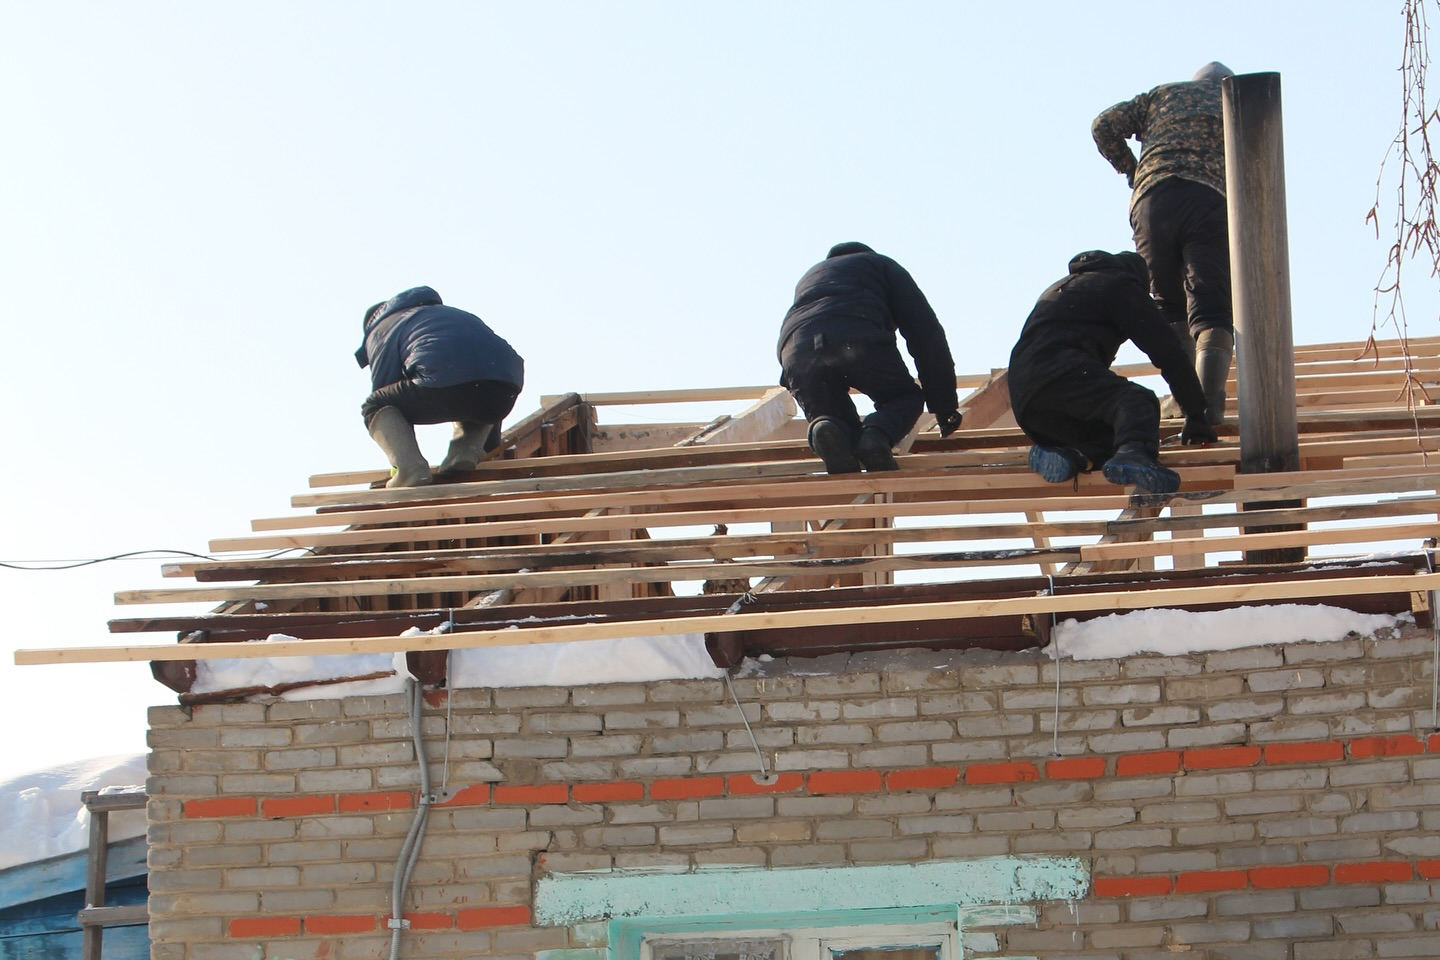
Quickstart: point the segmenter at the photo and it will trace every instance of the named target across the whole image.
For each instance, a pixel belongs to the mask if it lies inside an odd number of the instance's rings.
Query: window
[[[691,934],[668,933],[644,938],[641,942],[640,960],[957,960],[955,923],[925,923],[916,924],[804,927],[776,930],[716,931],[712,929]]]

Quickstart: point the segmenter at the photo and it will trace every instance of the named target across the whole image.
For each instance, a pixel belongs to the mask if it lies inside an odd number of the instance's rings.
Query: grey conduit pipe
[[[399,960],[402,931],[408,927],[408,921],[403,920],[403,904],[425,832],[432,799],[430,778],[421,735],[421,718],[422,694],[420,682],[412,678],[407,681],[412,739],[419,771],[420,784],[416,813],[396,862],[392,886],[392,908],[389,923],[392,933],[390,960]]]

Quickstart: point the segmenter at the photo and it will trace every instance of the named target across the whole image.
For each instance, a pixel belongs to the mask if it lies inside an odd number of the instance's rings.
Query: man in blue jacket
[[[454,421],[454,436],[438,471],[442,479],[473,470],[485,454],[489,438],[512,408],[524,382],[523,359],[476,315],[443,304],[437,292],[424,285],[407,290],[364,311],[364,341],[355,354],[358,364],[371,370],[372,392],[362,405],[362,415],[372,437],[389,459],[393,474],[386,487],[416,486],[432,483],[430,467],[419,448],[413,425]]]
[[[954,364],[943,327],[910,274],[893,259],[876,253],[864,243],[848,242],[831,247],[826,259],[808,270],[797,285],[794,302],[783,320],[777,351],[782,368],[781,380],[807,417],[809,446],[822,458],[829,474],[898,469],[891,450],[913,428],[925,404],[936,417],[942,436],[947,436],[961,425]],[[920,376],[918,386],[896,347],[896,331],[902,335]],[[875,410],[862,421],[849,393],[852,388],[870,398]]]

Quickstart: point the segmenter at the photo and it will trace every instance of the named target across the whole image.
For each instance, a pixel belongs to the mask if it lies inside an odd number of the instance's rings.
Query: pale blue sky
[[[1365,223],[1381,159],[1399,121],[1400,3],[1230,1],[1134,4],[903,2],[561,3],[0,3],[0,261],[11,364],[3,381],[0,560],[95,557],[154,546],[203,551],[209,538],[246,534],[250,518],[283,514],[310,474],[383,465],[357,415],[368,381],[352,360],[364,307],[416,283],[483,317],[527,358],[528,381],[516,415],[531,411],[542,393],[773,383],[775,334],[797,277],[835,241],[859,239],[907,265],[941,316],[962,372],[1001,367],[1033,299],[1079,249],[1128,249],[1127,187],[1094,150],[1088,124],[1101,109],[1218,58],[1237,71],[1282,73],[1296,342],[1364,339],[1386,246]],[[4,751],[11,769],[144,746],[144,704],[174,702],[143,665],[15,668],[13,648],[126,642],[107,633],[113,591],[158,585],[159,560],[56,573],[0,572],[6,631],[0,643],[0,726],[27,731]],[[1435,317],[1413,270],[1414,323],[1428,334]]]

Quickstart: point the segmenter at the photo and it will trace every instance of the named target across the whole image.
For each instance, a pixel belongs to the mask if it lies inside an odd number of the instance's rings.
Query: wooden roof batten
[[[1440,413],[1422,387],[1440,380],[1440,337],[1394,341],[1327,344],[1294,348],[1301,468],[1282,474],[1239,474],[1235,416],[1226,419],[1218,444],[1185,449],[1173,443],[1180,422],[1167,420],[1162,458],[1183,477],[1175,496],[1136,495],[1090,474],[1071,484],[1045,484],[1025,467],[1028,443],[1013,423],[1003,369],[960,377],[964,427],[944,440],[927,414],[897,449],[900,472],[828,476],[804,444],[805,426],[786,390],[769,386],[557,396],[507,431],[500,450],[460,482],[391,491],[381,469],[315,475],[289,515],[256,519],[249,534],[212,540],[216,560],[166,564],[165,577],[190,584],[117,593],[120,606],[219,602],[208,614],[149,614],[111,621],[114,634],[178,632],[182,643],[17,651],[16,663],[150,660],[158,666],[215,658],[393,651],[432,658],[448,649],[703,632],[719,665],[767,651],[800,654],[910,646],[1015,648],[1047,643],[1052,619],[1162,606],[1199,610],[1258,603],[1329,603],[1367,612],[1412,613],[1428,623],[1429,593],[1440,586],[1429,556],[1440,528]],[[611,424],[606,410],[665,404],[682,411],[673,423]],[[1252,551],[1302,550],[1305,563],[1250,563]],[[1138,364],[1117,368],[1128,376],[1151,376],[1154,368]],[[295,555],[247,560],[256,551],[285,551]],[[299,639],[255,644],[279,632]]]

